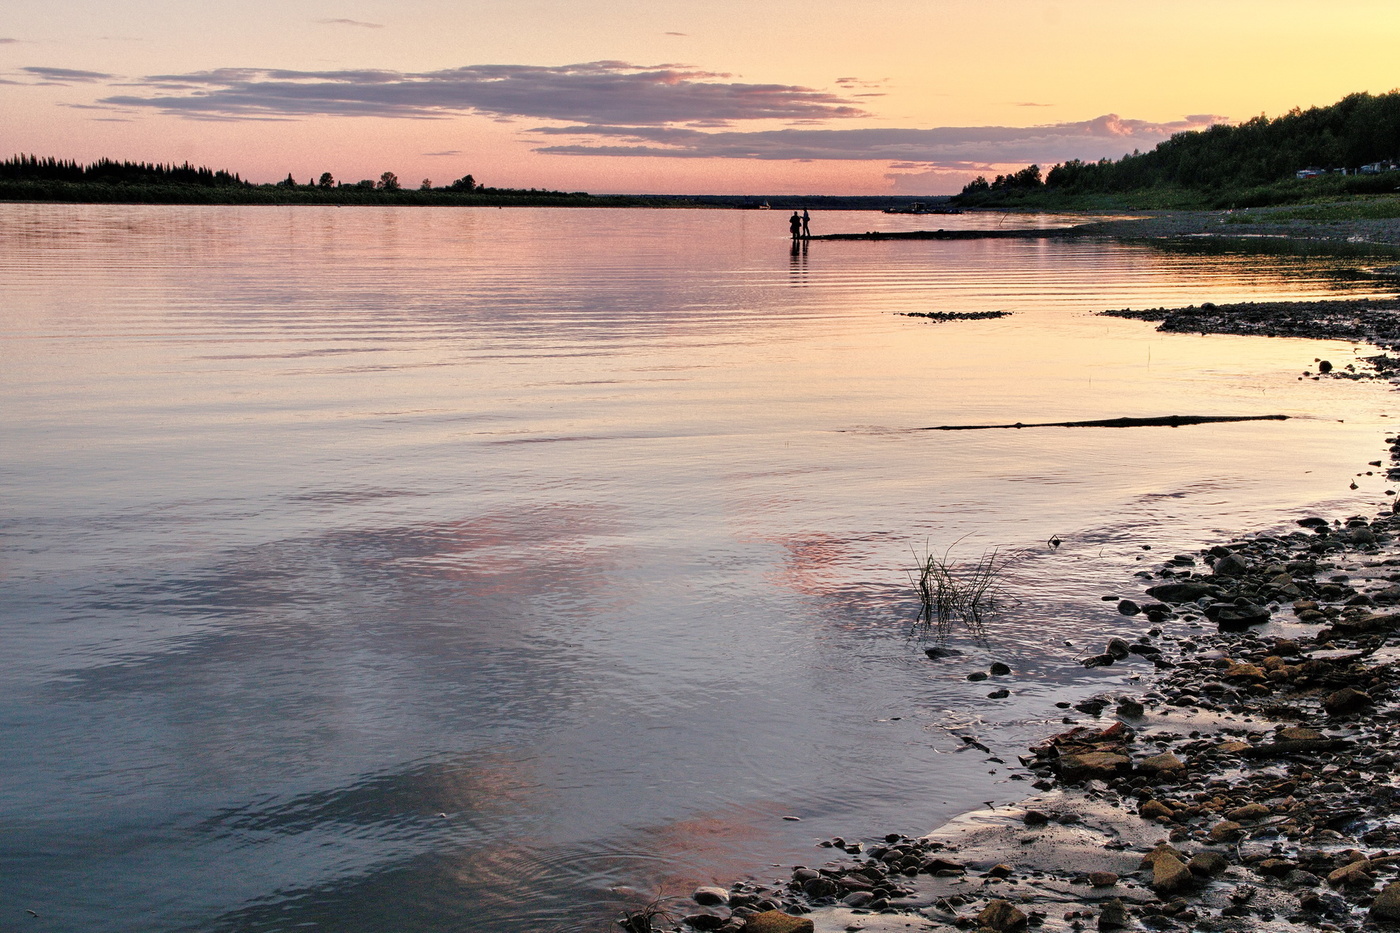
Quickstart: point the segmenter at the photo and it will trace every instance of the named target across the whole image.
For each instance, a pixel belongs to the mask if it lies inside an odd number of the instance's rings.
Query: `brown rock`
[[[1279,730],[1276,734],[1276,741],[1308,741],[1319,740],[1323,738],[1322,733],[1314,729],[1300,726],[1292,726]]]
[[[1230,661],[1228,666],[1223,673],[1224,678],[1261,682],[1266,679],[1264,670],[1253,664]]]
[[[1335,870],[1328,874],[1327,879],[1328,884],[1336,888],[1369,888],[1374,882],[1371,863],[1365,859],[1361,859]]]
[[[1168,855],[1180,860],[1186,859],[1184,853],[1167,843],[1161,843],[1151,851],[1144,855],[1138,866],[1139,870],[1152,868],[1158,859]]]
[[[1003,879],[1010,877],[1014,870],[1010,865],[1004,863],[1000,863],[989,869],[986,873],[987,877]]]
[[[749,916],[743,928],[744,933],[814,933],[814,923],[809,919],[794,917],[776,910],[771,910]]]
[[[1227,819],[1239,823],[1264,819],[1271,815],[1271,810],[1267,806],[1257,803],[1251,803],[1226,812]]]
[[[1194,875],[1205,877],[1221,874],[1228,867],[1229,862],[1221,853],[1207,850],[1198,853],[1191,858],[1187,866]]]
[[[1139,815],[1146,819],[1153,820],[1170,819],[1174,818],[1174,811],[1169,807],[1160,801],[1153,799],[1140,804]]]
[[[1195,878],[1182,860],[1170,853],[1162,853],[1154,862],[1152,868],[1153,874],[1151,884],[1152,889],[1160,895],[1178,892],[1190,886]]]
[[[1207,836],[1214,842],[1232,841],[1241,835],[1243,827],[1237,822],[1227,820],[1217,823],[1211,827]]]
[[[1058,759],[1056,766],[1062,779],[1071,783],[1086,779],[1108,779],[1129,768],[1132,761],[1125,755],[1108,752],[1087,752],[1089,753],[1064,755]]]
[[[1093,887],[1105,888],[1114,886],[1118,882],[1119,877],[1116,873],[1108,871],[1095,871],[1088,874],[1088,880]]]
[[[1353,712],[1371,704],[1372,700],[1369,694],[1351,687],[1346,687],[1327,696],[1323,701],[1323,705],[1328,713],[1335,715]]]
[[[1144,758],[1137,762],[1137,769],[1148,774],[1154,774],[1180,771],[1185,770],[1186,766],[1184,762],[1174,754],[1170,752]]]
[[[1122,900],[1118,898],[1111,898],[1104,903],[1101,909],[1098,922],[1098,929],[1102,931],[1127,928],[1130,924],[1130,919]]]
[[[1251,743],[1235,740],[1229,740],[1221,743],[1217,746],[1217,750],[1226,754],[1235,754],[1246,750],[1252,747]]]
[[[992,900],[978,915],[976,919],[980,926],[997,931],[997,933],[1014,933],[1025,928],[1028,921],[1028,916],[1005,899]]]
[[[1386,885],[1376,897],[1370,908],[1370,917],[1382,920],[1400,920],[1400,882],[1393,882]]]

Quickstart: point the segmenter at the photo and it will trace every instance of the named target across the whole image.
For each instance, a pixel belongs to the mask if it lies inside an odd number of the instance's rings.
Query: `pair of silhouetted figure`
[[[792,240],[805,239],[810,239],[810,214],[804,209],[800,214],[794,210],[789,222]]]

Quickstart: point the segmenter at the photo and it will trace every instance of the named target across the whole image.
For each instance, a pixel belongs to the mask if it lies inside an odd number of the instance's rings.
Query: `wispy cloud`
[[[678,65],[639,66],[615,60],[560,66],[482,65],[420,73],[368,69],[318,72],[240,68],[147,77],[132,85],[169,93],[116,95],[100,101],[116,107],[150,109],[183,117],[237,119],[293,118],[319,115],[436,118],[467,113],[608,125],[655,126],[701,121],[711,126],[756,119],[825,120],[866,115],[843,96],[800,86],[734,82],[729,75]]]
[[[55,84],[93,83],[113,80],[116,76],[104,73],[66,68],[37,66],[30,66],[19,69],[23,74],[42,83]]]
[[[11,44],[15,44],[20,42],[20,40],[14,38],[8,37],[0,37],[0,45]]]
[[[454,150],[456,149],[434,152],[422,153],[426,157],[446,157],[461,155],[461,150]]]
[[[316,23],[328,25],[341,25],[364,28],[375,29],[380,29],[385,28],[384,24],[361,21],[345,18],[327,18],[315,20]]]
[[[985,126],[979,127],[808,129],[703,132],[689,128],[596,126],[543,127],[532,130],[536,135],[588,137],[589,142],[539,147],[536,151],[564,155],[755,159],[762,160],[846,160],[898,162],[966,168],[987,163],[1042,162],[1117,157],[1135,148],[1150,148],[1177,132],[1200,129],[1225,120],[1215,115],[1192,115],[1182,120],[1164,123],[1129,119],[1110,114],[1086,121],[1026,127]]]

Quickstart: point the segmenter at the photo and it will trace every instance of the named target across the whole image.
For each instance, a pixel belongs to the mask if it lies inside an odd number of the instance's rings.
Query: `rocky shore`
[[[1017,806],[967,814],[925,837],[890,835],[873,843],[826,839],[812,865],[794,867],[783,881],[704,888],[641,926],[746,933],[903,933],[920,930],[1069,933],[1086,930],[1239,931],[1360,931],[1400,925],[1400,548],[1400,517],[1390,499],[1375,516],[1296,516],[1283,531],[1249,535],[1166,560],[1116,596],[1120,614],[1142,622],[1134,641],[1114,638],[1081,662],[1090,668],[1130,664],[1143,675],[1131,691],[1113,690],[1072,705],[1064,701],[1062,729],[1020,754],[1022,775],[1036,793]],[[1400,301],[1382,302],[1301,302],[1110,313],[1159,321],[1165,329],[1360,339],[1392,351],[1400,347]],[[1395,370],[1378,363],[1363,374],[1319,363],[1314,377],[1392,377]],[[1391,466],[1371,465],[1400,484],[1400,437],[1391,437]]]

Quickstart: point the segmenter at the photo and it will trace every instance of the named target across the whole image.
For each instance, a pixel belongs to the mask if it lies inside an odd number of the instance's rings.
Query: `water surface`
[[[1073,663],[1111,634],[1139,634],[1101,595],[1136,595],[1129,574],[1150,559],[1309,511],[1369,513],[1384,497],[1384,477],[1364,474],[1385,449],[1387,392],[1375,385],[1299,378],[1320,357],[1344,367],[1356,348],[1331,342],[1156,334],[1148,324],[1096,316],[1106,308],[1368,293],[1324,258],[1179,253],[1097,242],[818,242],[792,253],[778,212],[0,205],[0,528],[3,644],[0,902],[37,930],[601,930],[622,904],[822,857],[816,839],[926,830],[981,800],[1018,800],[1025,786],[959,738],[975,734],[1006,761],[1057,717],[1054,700],[1119,685],[1130,671],[1085,671]],[[911,552],[953,547],[953,556],[1022,551],[988,645],[955,635],[965,659],[935,665],[912,635]],[[1172,414],[1289,414],[1291,420],[1172,429],[919,432],[926,425],[1053,421]],[[814,214],[815,232],[989,221]],[[964,676],[993,658],[1012,664],[1008,700]],[[1002,319],[934,324],[906,312],[1010,310]]]

